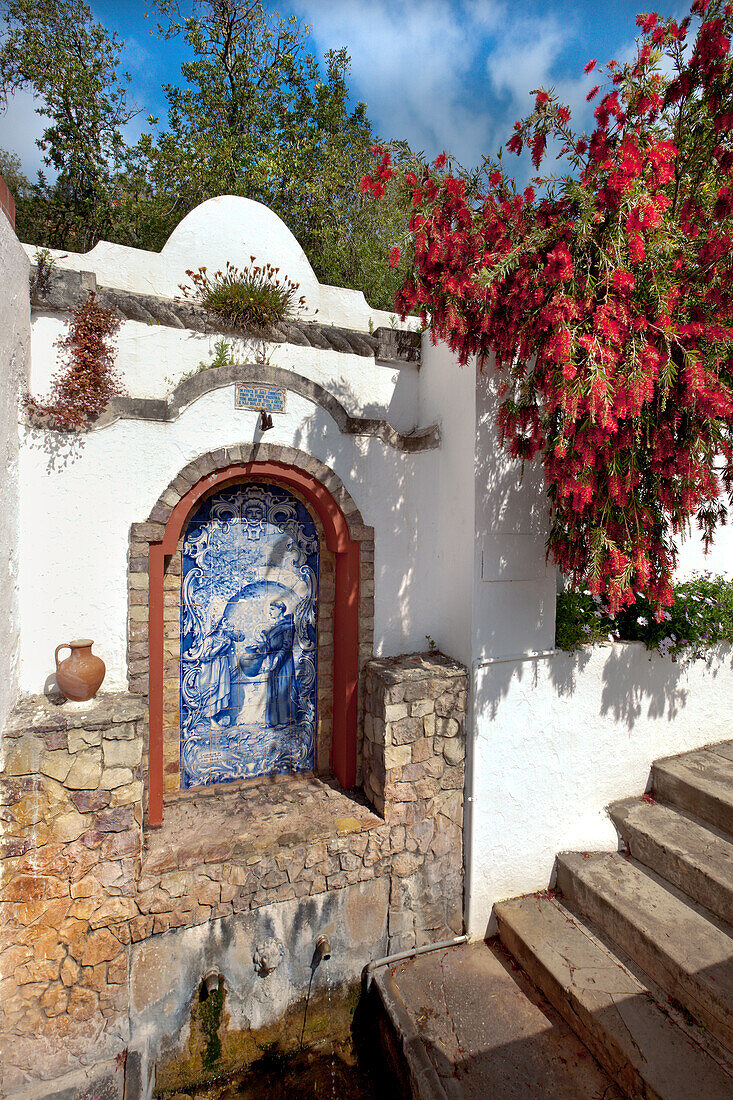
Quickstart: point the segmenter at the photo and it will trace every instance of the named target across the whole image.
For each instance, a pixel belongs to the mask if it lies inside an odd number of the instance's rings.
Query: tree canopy
[[[399,281],[385,261],[387,246],[406,228],[408,208],[395,188],[388,203],[376,209],[357,188],[368,165],[374,138],[364,103],[351,104],[348,85],[349,58],[345,50],[329,51],[322,66],[308,49],[310,30],[295,19],[268,15],[260,0],[198,0],[191,14],[182,14],[176,0],[156,0],[162,38],[183,37],[191,56],[182,65],[182,82],[165,86],[167,120],[148,117],[149,128],[133,146],[125,142],[122,129],[133,113],[127,104],[126,80],[117,74],[122,43],[95,21],[83,0],[1,0],[7,30],[0,46],[0,85],[5,95],[22,86],[33,89],[51,123],[40,140],[47,164],[58,174],[52,183],[42,176],[24,192],[18,208],[18,233],[38,244],[85,250],[101,237],[144,248],[159,249],[182,217],[202,201],[220,194],[242,195],[264,203],[282,217],[304,249],[321,281],[361,288],[373,305],[389,306]]]
[[[462,360],[494,358],[502,377],[499,429],[508,451],[519,460],[542,459],[553,513],[548,548],[566,575],[606,598],[612,615],[644,592],[660,612],[669,603],[678,539],[695,519],[707,541],[728,515],[722,494],[733,487],[733,7],[719,0],[696,0],[682,23],[653,14],[638,17],[641,33],[634,59],[624,66],[610,60],[588,98],[598,100],[591,134],[573,132],[570,111],[550,90],[536,90],[533,113],[516,125],[507,150],[519,154],[528,147],[537,173],[553,147],[566,169],[564,176],[547,170],[520,192],[500,161],[488,160],[474,177],[458,172],[443,156],[419,170],[395,171],[390,149],[377,148],[375,164],[361,186],[379,198],[396,182],[412,203],[399,305],[403,313],[417,309]],[[689,42],[693,17],[701,19],[695,42]]]

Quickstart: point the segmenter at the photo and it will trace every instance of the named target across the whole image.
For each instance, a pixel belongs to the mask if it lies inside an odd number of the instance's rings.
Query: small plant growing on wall
[[[265,328],[295,315],[296,307],[302,308],[305,303],[304,297],[296,298],[300,284],[279,273],[279,268],[269,265],[256,265],[252,255],[250,265],[241,270],[228,261],[224,271],[219,270],[212,275],[208,274],[206,267],[200,267],[197,271],[187,270],[186,274],[193,285],[179,284],[185,297],[197,301],[205,308],[215,313],[231,326]]]
[[[104,409],[111,398],[124,392],[119,378],[114,369],[114,352],[113,340],[120,326],[120,320],[113,311],[100,305],[92,292],[85,301],[73,310],[68,322],[68,332],[57,341],[57,345],[65,354],[66,363],[53,378],[50,393],[46,400],[38,399],[27,392],[24,396],[24,407],[32,425],[64,431],[80,430],[88,426]]]

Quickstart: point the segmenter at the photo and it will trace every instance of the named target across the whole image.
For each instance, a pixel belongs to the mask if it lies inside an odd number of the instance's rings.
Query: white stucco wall
[[[352,416],[385,418],[398,431],[410,431],[418,426],[418,370],[416,364],[386,365],[364,356],[289,344],[264,343],[226,336],[232,360],[252,364],[264,355],[268,363],[297,373],[321,385],[338,400]],[[182,379],[197,370],[202,362],[210,363],[215,353],[214,345],[223,337],[133,321],[124,321],[116,338],[115,368],[121,377],[128,395],[132,397],[165,399]],[[33,311],[33,358],[30,386],[35,394],[47,394],[52,377],[63,363],[56,341],[66,332],[67,314]]]
[[[58,643],[80,635],[95,638],[95,650],[107,662],[107,690],[122,689],[126,684],[127,546],[130,523],[144,520],[161,492],[189,460],[212,449],[258,439],[257,414],[233,408],[233,386],[200,397],[172,424],[124,420],[88,434],[73,447],[59,435],[43,442],[35,432],[29,432],[21,455],[22,585],[21,613],[26,626],[23,639],[22,684],[25,691],[40,691],[53,668],[53,650]],[[391,654],[425,648],[425,635],[436,631],[436,591],[450,580],[436,562],[430,530],[438,520],[433,503],[441,458],[441,450],[404,454],[371,437],[343,436],[329,415],[319,406],[290,391],[285,415],[278,416],[265,441],[301,448],[327,464],[339,475],[368,523],[375,526],[375,645],[378,653]]]
[[[4,672],[0,680],[0,730],[17,696],[19,681],[20,632],[19,595],[19,445],[18,418],[20,394],[28,387],[27,361],[30,345],[30,316],[28,292],[28,261],[5,215],[0,213],[0,372],[0,469],[2,505],[0,509],[0,591],[2,595],[2,614],[0,618],[0,666]]]
[[[99,285],[168,298],[182,297],[181,284],[192,286],[185,271],[206,267],[210,274],[224,270],[228,261],[241,269],[249,266],[253,255],[257,264],[271,264],[299,285],[298,295],[306,298],[304,318],[365,331],[372,327],[388,326],[396,320],[392,313],[371,309],[362,293],[344,288],[320,285],[304,252],[293,235],[277,215],[261,204],[243,197],[221,196],[204,202],[188,214],[175,229],[161,251],[157,253],[102,241],[86,254],[50,250],[58,268],[94,272]],[[37,247],[30,243],[24,246],[31,259]],[[419,327],[419,319],[410,318],[405,327]]]
[[[476,393],[474,364],[461,368],[445,343],[433,346],[428,337],[423,340],[421,369],[419,375],[419,424],[438,422],[441,427],[441,444],[432,499],[424,501],[429,513],[424,519],[427,550],[432,554],[436,579],[431,594],[433,605],[433,625],[429,634],[440,650],[470,667],[472,658],[471,637],[473,580],[474,478],[475,447],[474,431]],[[419,649],[426,648],[426,638],[421,638]]]
[[[616,850],[616,833],[604,807],[617,799],[645,792],[652,761],[730,737],[733,726],[733,655],[729,647],[721,647],[708,662],[677,663],[648,652],[641,643],[619,643],[569,654],[561,651],[551,657],[492,663],[476,671],[474,678],[474,725],[471,748],[473,753],[472,828],[467,859],[470,887],[469,918],[472,935],[485,934],[494,901],[549,886],[556,852],[564,850]]]
[[[652,759],[728,736],[733,707],[733,667],[729,653],[717,664],[684,666],[650,655],[639,645],[617,645],[572,655],[554,652],[555,570],[544,563],[548,516],[541,470],[531,463],[523,470],[501,452],[494,427],[495,381],[458,365],[449,350],[424,338],[421,370],[407,364],[397,369],[360,356],[282,345],[255,348],[229,338],[235,359],[249,363],[262,351],[269,362],[320,383],[354,416],[380,417],[402,432],[440,422],[441,449],[407,454],[370,437],[342,435],[327,411],[293,392],[264,440],[303,449],[336,471],[375,533],[375,651],[383,655],[426,649],[426,634],[446,653],[469,666],[471,686],[466,820],[468,920],[472,934],[484,935],[494,900],[547,886],[557,850],[615,846],[615,835],[603,807],[612,800],[644,789]],[[145,519],[162,490],[193,457],[219,447],[258,440],[257,414],[234,409],[231,386],[197,398],[173,423],[122,420],[72,441],[61,436],[27,432],[20,457],[20,618],[23,622],[20,687],[40,692],[53,673],[53,648],[72,637],[90,636],[107,666],[107,690],[126,687],[127,549],[129,525]],[[318,320],[360,329],[385,322],[353,291],[317,286],[295,240],[273,214],[245,200],[226,198],[205,204],[183,221],[159,256],[101,243],[88,255],[59,257],[59,265],[96,272],[100,284],[164,295],[174,294],[186,268],[267,258],[309,287],[309,306],[320,303]],[[117,364],[130,396],[161,398],[212,353],[216,337],[125,321],[119,334]],[[36,313],[33,330],[32,391],[44,394],[58,363],[55,342],[65,326],[63,316]],[[13,427],[7,378],[3,378],[4,433],[10,441],[10,496],[0,529],[0,568],[13,578]],[[733,571],[733,535],[724,529],[712,557],[702,558],[693,539],[682,547],[680,570]],[[4,622],[0,645],[14,646],[17,633]],[[243,254],[230,255],[232,240]]]

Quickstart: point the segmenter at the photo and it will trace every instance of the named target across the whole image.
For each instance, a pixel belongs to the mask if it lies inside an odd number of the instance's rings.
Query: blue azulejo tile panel
[[[316,527],[306,507],[283,487],[248,483],[223,490],[205,501],[189,521],[182,548],[181,595],[181,784],[184,788],[268,774],[308,770],[315,766],[318,577],[319,545]]]

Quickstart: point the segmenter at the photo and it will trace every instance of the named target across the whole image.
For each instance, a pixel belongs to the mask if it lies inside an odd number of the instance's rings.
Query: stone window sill
[[[344,792],[334,779],[307,774],[298,774],[193,789],[166,799],[163,825],[159,828],[146,830],[143,858],[143,874],[156,874],[216,862],[257,863],[264,856],[271,856],[301,845],[309,845],[352,833],[368,831],[384,824],[358,792]]]

